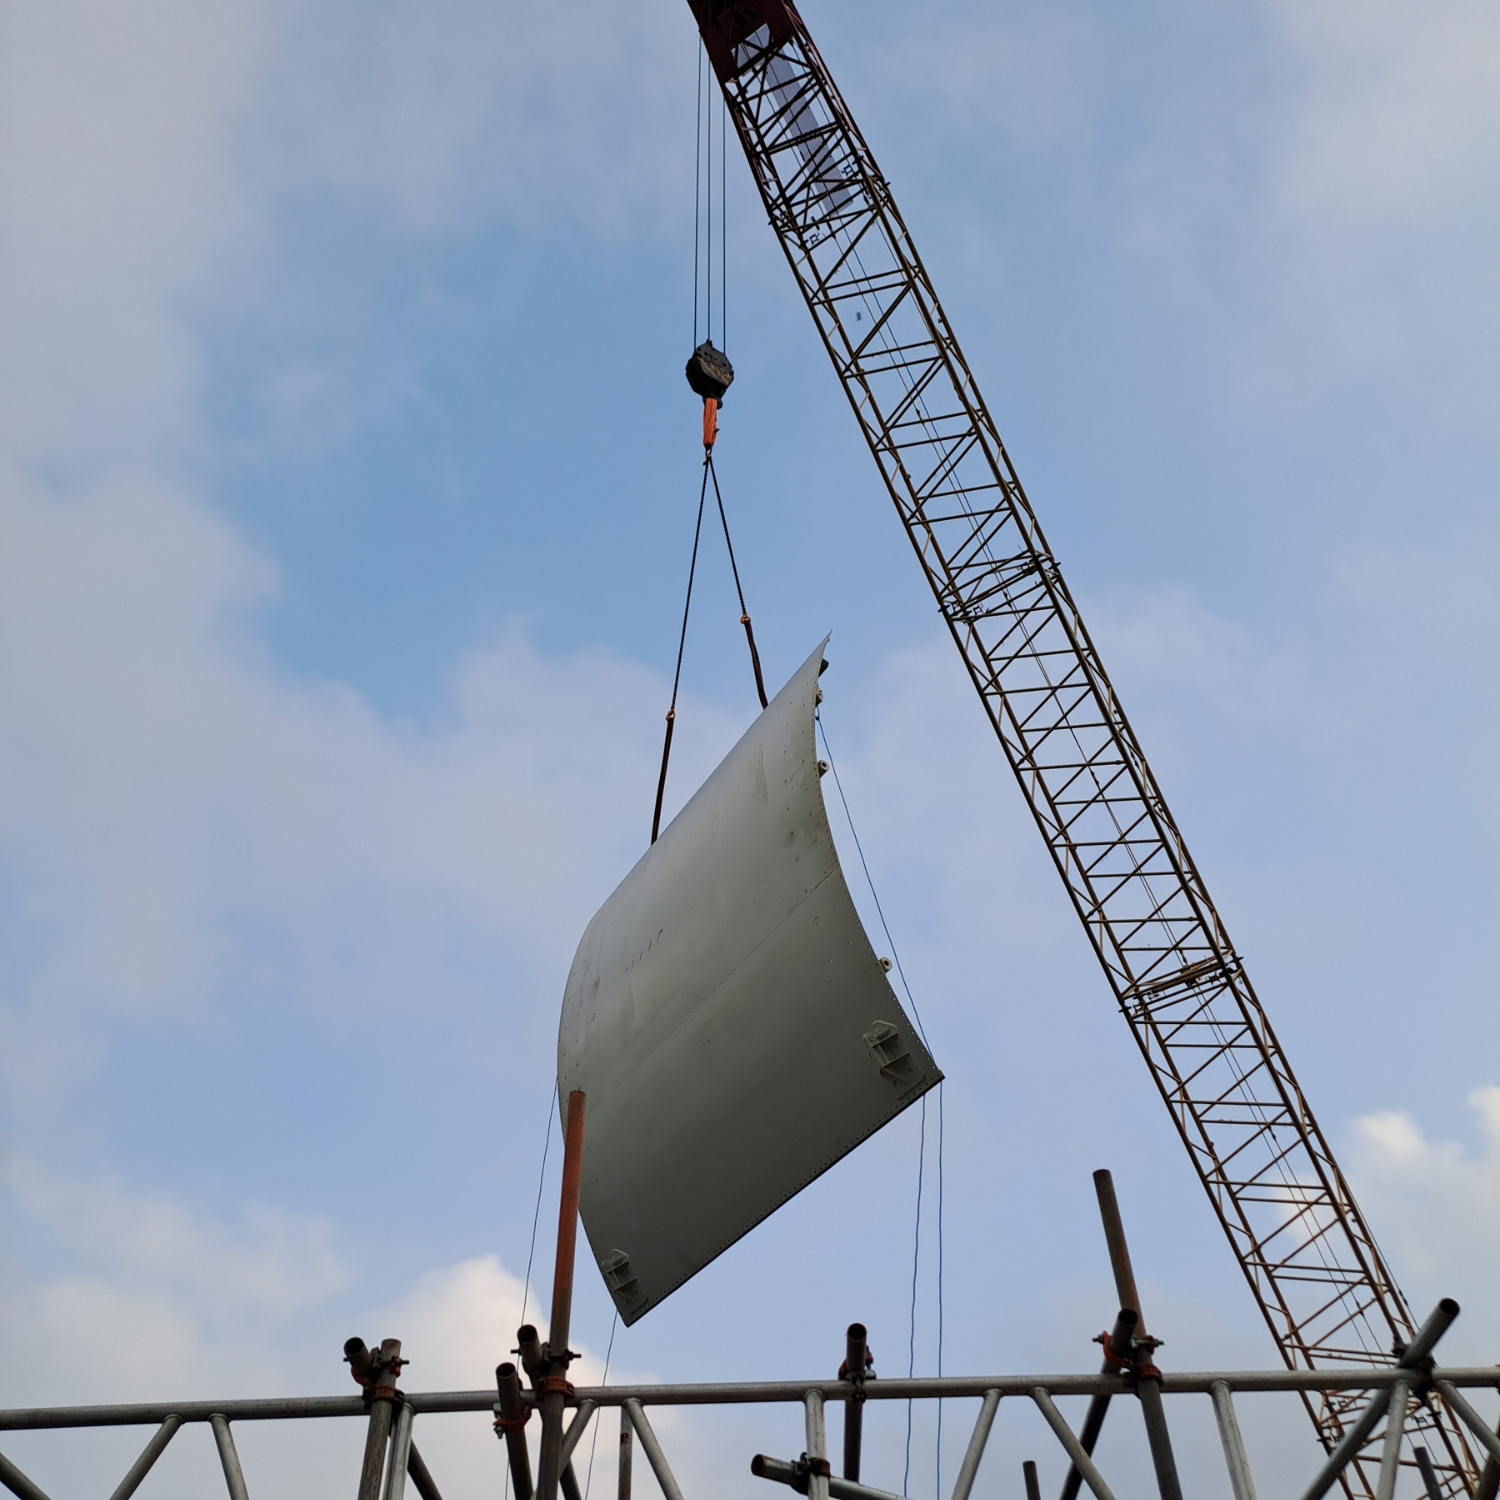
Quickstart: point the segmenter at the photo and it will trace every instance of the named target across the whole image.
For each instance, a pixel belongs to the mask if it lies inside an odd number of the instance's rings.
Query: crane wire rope
[[[526,1271],[523,1286],[523,1297],[520,1321],[524,1327],[529,1297],[529,1285],[533,1268],[535,1247],[541,1205],[545,1181],[545,1175],[558,1093],[558,1085],[554,1079],[554,1086],[548,1102],[547,1124],[540,1167]],[[505,1464],[504,1493],[505,1500],[509,1500],[511,1482],[510,1465]]]
[[[697,85],[695,98],[697,115],[695,126],[695,194],[693,276],[693,340],[695,348],[698,342],[699,270],[700,251],[699,240],[700,217],[703,92],[703,70],[704,48],[700,38],[697,63]]]
[[[712,182],[713,155],[712,150],[712,112],[711,105],[706,112],[704,139],[706,162],[705,178],[706,220],[705,289],[705,323],[708,339],[712,339],[712,311],[713,289],[712,264],[713,197]]]
[[[711,477],[762,710],[768,705],[763,676],[713,456],[716,427],[705,420],[704,467],[682,624],[653,819],[652,843],[658,838],[701,529],[707,482]],[[707,339],[712,344],[713,316],[713,173],[712,108],[704,109],[703,48],[700,40],[696,102],[694,264],[694,344],[698,342],[700,304]],[[924,1044],[928,1041],[920,1012],[904,972],[845,796],[820,714],[816,718],[844,812],[885,937]],[[920,1270],[921,1228],[925,1182],[927,1099],[921,1101],[909,1336],[909,1376],[914,1373]],[[727,346],[727,99],[721,96],[719,225],[721,349]],[[943,1129],[942,1084],[938,1086],[937,1188],[938,1192],[937,1356],[939,1376],[942,1372],[944,1314],[943,1309]],[[909,1487],[914,1406],[908,1401],[903,1492]],[[939,1401],[936,1443],[936,1492],[941,1495],[941,1461],[942,1409]],[[887,344],[890,332],[881,326],[878,335]],[[700,257],[703,271],[703,295],[700,300]]]
[[[727,354],[727,118],[727,101],[721,93],[720,210],[721,217],[720,236],[721,277],[720,282],[720,348]]]
[[[718,398],[705,398],[703,469],[686,593],[654,807],[650,842],[654,844],[659,836],[689,619],[708,483],[712,481],[749,652],[760,709],[768,707],[762,669],[729,528],[727,513],[713,460]],[[693,326],[696,347],[701,306],[710,347],[712,343],[713,184],[712,109],[705,110],[703,48],[700,40],[696,97],[695,153]],[[721,101],[720,162],[720,334],[725,339],[727,258],[724,241],[727,217],[723,179],[727,161],[727,101]],[[703,270],[704,296],[700,298],[700,264]]]
[[[695,128],[694,259],[693,286],[693,342],[698,345],[700,326],[707,340],[713,342],[714,168],[712,113],[712,77],[705,78],[703,44],[698,48]],[[721,94],[719,155],[718,228],[720,351],[727,350],[727,160],[728,114],[727,99]]]
[[[820,709],[815,707],[815,722],[868,888],[897,973],[924,1045],[931,1052],[921,1015],[888,924],[841,781]],[[937,1375],[942,1376],[944,1317],[944,1137],[943,1084],[940,1080],[936,1090],[938,1110],[937,1171],[938,1220],[937,1311]],[[909,1331],[909,1356],[908,1379],[914,1376],[918,1286],[928,1098],[924,1095],[920,1103],[919,1156],[913,1250],[912,1291]],[[908,1399],[902,1494],[908,1494],[911,1459],[913,1403]],[[938,1398],[935,1471],[935,1495],[941,1500],[941,1475],[942,1399]]]

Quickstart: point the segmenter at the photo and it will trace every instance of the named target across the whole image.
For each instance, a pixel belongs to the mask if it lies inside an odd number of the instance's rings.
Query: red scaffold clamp
[[[1152,1354],[1161,1341],[1149,1338],[1133,1341],[1143,1348],[1143,1354],[1122,1356],[1115,1351],[1111,1334],[1106,1330],[1093,1340],[1102,1346],[1105,1364],[1128,1379],[1133,1378],[1161,1379],[1161,1373],[1151,1360]]]

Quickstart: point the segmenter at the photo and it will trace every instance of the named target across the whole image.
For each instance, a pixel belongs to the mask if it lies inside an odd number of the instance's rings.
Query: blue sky
[[[682,4],[399,3],[17,0],[0,15],[0,1053],[7,1404],[214,1390],[340,1389],[342,1338],[402,1333],[420,1386],[483,1384],[519,1313],[564,975],[583,924],[644,846],[696,493],[698,416],[680,371],[692,341],[693,24]],[[1500,23],[1483,3],[888,5],[809,0],[804,14],[884,168],[1131,717],[1302,1081],[1414,1303],[1453,1293],[1467,1306],[1453,1346],[1492,1361],[1500,1320],[1490,1263],[1500,1216],[1500,1017],[1489,958],[1496,917],[1496,529]],[[743,162],[729,160],[729,349],[740,374],[723,416],[719,466],[768,678],[778,682],[832,629],[827,724],[894,935],[946,1073],[945,1367],[1087,1366],[1111,1301],[1087,1173],[1113,1166],[1170,1364],[1268,1364],[1275,1356],[986,727],[756,201]],[[845,1322],[867,1321],[882,1371],[904,1368],[917,1145],[906,1118],[616,1343],[617,1369],[690,1378],[835,1367]],[[698,588],[671,786],[678,804],[744,727],[754,703],[727,566],[710,544]],[[743,1486],[749,1452],[800,1446],[784,1417],[681,1426],[685,1472]],[[13,1445],[50,1489],[101,1480],[114,1450]],[[575,1335],[599,1358],[610,1311],[586,1270]],[[917,1366],[935,1367],[935,1260],[921,1265]],[[1017,1425],[983,1490],[1043,1448]],[[497,1451],[453,1437],[448,1462],[486,1480]],[[174,1445],[160,1494],[191,1488],[201,1454]],[[99,1334],[141,1345],[128,1373],[91,1354]],[[930,1430],[911,1493],[930,1494]]]

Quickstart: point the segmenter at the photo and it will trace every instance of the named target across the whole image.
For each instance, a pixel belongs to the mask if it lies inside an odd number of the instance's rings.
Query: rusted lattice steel
[[[1083,924],[1289,1368],[1311,1369],[1383,1360],[1413,1336],[1412,1319],[1279,1044],[1106,675],[880,170],[797,12],[783,0],[689,0],[768,213],[914,548]],[[1467,1493],[1476,1470],[1460,1427],[1437,1402],[1414,1415],[1409,1437],[1434,1455],[1445,1495]],[[1331,1391],[1305,1397],[1324,1444],[1332,1447],[1345,1429],[1350,1397]],[[1345,1475],[1350,1493],[1374,1495],[1378,1450],[1372,1447]]]

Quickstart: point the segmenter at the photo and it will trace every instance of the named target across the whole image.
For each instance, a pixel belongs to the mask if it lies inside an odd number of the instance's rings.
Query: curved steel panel
[[[581,1088],[589,1098],[580,1206],[587,1237],[624,1322],[632,1323],[942,1078],[901,1007],[857,917],[838,863],[819,785],[813,726],[823,646],[796,673],[595,915],[580,944],[565,989],[557,1049],[560,1099]]]

